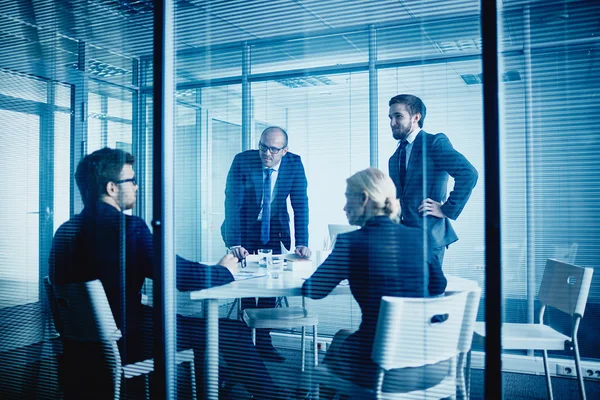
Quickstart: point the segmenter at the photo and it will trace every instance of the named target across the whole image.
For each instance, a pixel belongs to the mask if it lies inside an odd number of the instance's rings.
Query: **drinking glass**
[[[272,265],[273,260],[272,255],[272,249],[259,249],[258,251],[259,263],[259,268],[266,268],[268,269],[270,265]]]
[[[282,273],[283,273],[283,269],[284,259],[281,257],[274,257],[272,258],[272,262],[271,264],[267,266],[267,270],[268,276],[271,279],[278,279],[280,278]]]

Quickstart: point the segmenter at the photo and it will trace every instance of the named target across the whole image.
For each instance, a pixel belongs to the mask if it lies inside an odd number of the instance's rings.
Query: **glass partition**
[[[599,116],[594,98],[598,85],[599,72],[593,54],[599,11],[588,2],[559,1],[550,3],[523,2],[500,9],[498,39],[503,51],[499,56],[501,143],[502,230],[503,302],[505,323],[544,323],[568,336],[573,334],[574,322],[568,314],[551,307],[546,310],[543,322],[539,317],[540,307],[551,299],[551,306],[567,300],[556,284],[548,295],[546,286],[551,276],[550,259],[594,270],[589,294],[582,299],[586,303],[584,316],[579,325],[578,335],[585,388],[588,398],[593,395],[596,383],[595,378],[599,354],[594,343],[597,337],[598,286],[596,269],[598,265],[598,213],[590,210],[597,210],[598,174],[596,164],[600,147],[595,136],[589,128],[597,123]],[[515,345],[506,347],[504,368],[514,365],[529,373],[543,374],[541,351]],[[560,347],[549,352],[549,374],[558,377],[576,377],[573,351]],[[521,389],[505,384],[504,397],[509,398],[519,395]],[[575,380],[566,380],[572,397],[580,397],[580,391]],[[554,397],[564,388],[560,380],[552,379]],[[541,380],[535,395],[546,397],[548,393]],[[516,54],[510,50],[516,43],[523,51]],[[508,329],[502,332],[506,341],[511,334]]]
[[[317,358],[322,362],[339,329],[356,330],[375,303],[360,308],[345,282],[324,300],[302,299],[300,288],[321,259],[316,254],[330,245],[329,224],[346,225],[346,178],[372,165],[389,174],[389,160],[402,151],[392,134],[388,100],[403,92],[420,96],[427,108],[423,130],[433,134],[443,133],[480,174],[476,186],[451,223],[459,239],[444,250],[443,273],[455,282],[467,280],[486,289],[486,186],[499,184],[501,195],[501,234],[502,299],[494,310],[507,323],[539,323],[540,289],[548,258],[597,270],[600,243],[598,110],[599,70],[597,56],[600,9],[591,0],[497,1],[500,120],[498,182],[486,182],[484,139],[485,108],[482,52],[487,48],[481,34],[481,1],[297,1],[257,2],[173,1],[173,47],[173,126],[166,126],[168,144],[173,146],[173,161],[162,170],[154,164],[154,73],[164,68],[155,64],[155,12],[162,3],[147,1],[6,1],[0,5],[0,179],[4,184],[0,192],[0,360],[0,398],[60,398],[64,389],[58,361],[64,354],[52,325],[42,280],[49,272],[48,260],[53,237],[60,225],[83,210],[73,175],[81,158],[106,146],[134,153],[137,196],[131,215],[141,217],[138,228],[158,231],[152,224],[156,204],[171,207],[174,216],[158,222],[174,230],[173,253],[193,262],[167,304],[178,316],[177,335],[154,349],[178,343],[196,350],[198,398],[217,398],[219,388],[233,398],[245,399],[264,390],[296,391],[301,356],[300,326],[274,327],[269,335],[275,348],[286,360],[256,352],[238,298],[276,297],[277,309],[301,307],[319,316]],[[299,155],[306,175],[308,204],[308,246],[312,251],[310,271],[290,288],[269,278],[253,277],[245,282],[269,282],[250,291],[240,277],[241,266],[232,267],[233,275],[215,264],[239,243],[226,243],[222,234],[227,194],[236,201],[256,200],[250,222],[255,235],[261,229],[267,178],[257,151],[233,172],[241,176],[259,164],[258,172],[227,193],[228,177],[237,154],[257,149],[262,131],[272,125],[288,131],[287,160]],[[505,348],[501,354],[486,354],[482,341],[474,340],[471,356],[471,398],[485,397],[485,357],[502,358],[504,398],[546,398],[541,351]],[[598,320],[600,292],[594,272],[578,337],[588,399],[599,396]],[[572,351],[552,350],[549,363],[555,397],[578,394]],[[170,383],[179,387],[173,398],[191,398],[188,371],[168,361]],[[273,209],[291,217],[272,227],[289,229],[292,252],[298,240],[290,198]],[[153,183],[157,173],[172,170],[173,196],[156,198]],[[544,321],[562,333],[570,332],[572,320],[556,310],[547,310]],[[146,318],[153,312],[152,281],[145,281],[141,306]],[[215,344],[216,315],[233,335],[220,331],[221,348]],[[484,324],[487,295],[484,289],[476,320]],[[276,197],[286,178],[283,170],[268,194]],[[307,369],[313,356],[309,325],[306,351]],[[385,267],[385,278],[393,277],[405,264]],[[125,395],[136,395],[136,383],[126,382]],[[361,279],[350,282],[355,296],[359,291]],[[149,260],[143,277],[155,276]],[[450,177],[446,194],[457,188]],[[431,197],[427,181],[421,197]],[[157,372],[150,384],[166,378]],[[129,344],[119,353],[126,359]],[[232,357],[228,345],[239,350]],[[243,216],[241,208],[229,215]]]

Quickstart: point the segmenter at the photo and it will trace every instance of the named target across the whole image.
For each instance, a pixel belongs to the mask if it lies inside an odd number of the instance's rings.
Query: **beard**
[[[400,126],[401,127],[393,128],[392,131],[394,139],[398,140],[402,140],[406,139],[409,135],[411,130],[410,127]]]

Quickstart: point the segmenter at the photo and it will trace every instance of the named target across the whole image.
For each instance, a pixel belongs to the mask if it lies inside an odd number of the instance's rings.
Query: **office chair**
[[[252,331],[252,339],[256,345],[256,329],[268,328],[277,329],[284,329],[302,326],[301,345],[301,371],[305,372],[305,359],[306,347],[305,343],[306,337],[306,326],[313,326],[313,344],[314,366],[318,366],[318,350],[317,346],[318,342],[317,328],[318,322],[318,315],[310,313],[305,306],[305,298],[302,296],[302,307],[268,308],[262,309],[258,308],[252,309],[245,309],[243,312],[243,320]]]
[[[481,288],[478,287],[468,290],[468,296],[459,343],[459,356],[457,362],[457,399],[466,399],[470,398],[470,360],[474,329],[478,312],[481,295]]]
[[[502,349],[507,350],[543,350],[543,355],[545,376],[549,398],[553,400],[553,397],[547,350],[569,350],[573,351],[581,399],[585,400],[586,396],[581,368],[578,342],[577,337],[580,321],[583,318],[594,269],[581,267],[548,258],[537,297],[541,303],[541,308],[539,312],[538,323],[503,323],[502,328]],[[548,325],[544,324],[544,315],[547,307],[551,307],[568,314],[572,317],[572,322],[570,335],[564,335]],[[485,325],[482,321],[475,324],[474,334],[483,338],[485,337]]]
[[[122,336],[120,331],[117,327],[102,284],[98,279],[86,282],[53,286],[47,276],[44,281],[56,330],[63,340],[84,344],[97,344],[102,353],[103,368],[112,371],[113,396],[116,400],[122,397],[122,380],[144,375],[145,383],[145,396],[149,399],[149,391],[148,374],[154,370],[153,358],[123,366],[117,342]],[[196,399],[196,387],[194,365],[194,353],[191,349],[176,353],[176,364],[189,363],[192,396]],[[87,368],[84,364],[80,368]]]
[[[456,361],[460,351],[459,345],[465,325],[464,318],[469,292],[448,292],[446,296],[431,298],[405,298],[384,296],[381,300],[381,305],[371,359],[379,366],[376,387],[366,388],[358,385],[337,375],[325,364],[313,371],[314,382],[322,384],[352,399],[437,399],[455,396],[457,384],[456,376],[457,368]],[[445,377],[439,381],[427,383],[427,374],[423,372],[423,382],[416,382],[412,379],[394,379],[394,375],[404,369],[434,365],[442,365]]]

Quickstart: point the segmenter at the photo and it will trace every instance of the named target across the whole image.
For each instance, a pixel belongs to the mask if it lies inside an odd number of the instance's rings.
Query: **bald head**
[[[262,133],[259,143],[259,153],[263,166],[267,168],[272,168],[276,166],[280,163],[282,158],[287,152],[288,136],[284,129],[274,126],[266,128]]]
[[[284,146],[287,147],[288,143],[288,135],[286,131],[284,129],[277,126],[271,126],[269,127],[268,127],[262,132],[261,137],[261,141],[266,138],[267,134],[269,137],[274,136],[278,136],[282,135],[284,139]]]

